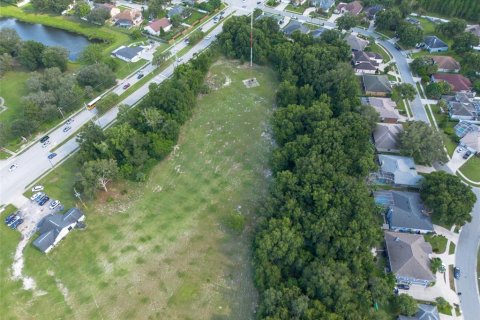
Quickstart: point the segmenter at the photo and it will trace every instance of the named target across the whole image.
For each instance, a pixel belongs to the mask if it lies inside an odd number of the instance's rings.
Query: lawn
[[[383,59],[383,63],[388,63],[391,59],[389,55],[381,46],[377,44],[372,42],[369,46],[365,48],[365,51],[368,51],[377,53],[381,55]]]
[[[30,73],[28,72],[16,70],[17,71],[10,71],[4,74],[0,79],[0,97],[3,97],[5,101],[6,110],[0,113],[0,121],[4,123],[9,123],[22,111],[21,104],[21,97],[28,94],[26,86],[26,82],[30,76]]]
[[[193,10],[192,9],[192,14],[186,19],[185,19],[184,23],[186,23],[190,25],[192,25],[197,21],[203,18],[206,14]]]
[[[287,5],[287,6],[285,9],[285,11],[290,11],[295,12],[300,14],[304,14],[303,13],[306,9],[310,7],[309,1],[306,1],[305,3],[299,6],[295,6],[291,4]]]
[[[183,127],[177,151],[154,168],[145,183],[120,182],[110,187],[108,195],[102,192],[96,202],[86,204],[87,230],[73,232],[47,257],[28,245],[25,251],[26,260],[25,273],[35,279],[39,290],[46,294],[32,298],[32,294],[21,290],[18,283],[5,280],[5,273],[0,281],[4,282],[1,314],[7,319],[15,318],[53,319],[70,317],[84,319],[249,319],[255,318],[256,292],[253,283],[250,246],[255,214],[268,190],[268,165],[272,144],[268,134],[276,84],[274,72],[266,68],[257,67],[252,71],[244,65],[232,62],[220,61],[212,67],[206,83],[213,88],[210,94],[200,97],[192,119]],[[64,193],[69,197],[74,168],[61,169],[45,185],[52,195],[67,203]],[[2,273],[10,266],[15,239],[2,241]],[[261,85],[247,90],[241,81],[252,76],[256,77]]]
[[[117,80],[118,79],[123,79],[142,66],[147,63],[147,60],[141,59],[139,61],[131,63],[118,59],[116,59],[119,64],[119,66],[115,73],[116,73]]]
[[[2,150],[0,150],[0,160],[8,159],[11,155],[11,154]]]
[[[480,182],[480,158],[475,156],[469,159],[460,169],[461,172],[468,178],[476,182]]]
[[[447,239],[443,236],[437,235],[431,235],[429,234],[424,236],[425,240],[431,244],[433,252],[440,254],[445,252],[447,243]]]

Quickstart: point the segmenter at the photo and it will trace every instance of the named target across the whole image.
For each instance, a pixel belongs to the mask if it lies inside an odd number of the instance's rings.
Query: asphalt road
[[[456,255],[455,260],[456,266],[460,268],[461,272],[461,277],[456,282],[457,292],[463,293],[460,297],[461,307],[465,320],[471,320],[478,319],[480,314],[480,298],[478,290],[477,275],[476,269],[477,263],[477,256],[480,240],[480,188],[472,188],[477,197],[477,201],[472,212],[473,217],[471,222],[465,225],[462,229],[456,249]]]

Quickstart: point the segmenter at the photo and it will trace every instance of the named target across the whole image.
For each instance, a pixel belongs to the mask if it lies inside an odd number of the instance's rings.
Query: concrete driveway
[[[463,159],[463,157],[466,151],[465,149],[458,147],[457,147],[454,152],[449,162],[446,164],[451,171],[455,172],[468,161],[468,157],[467,159]]]

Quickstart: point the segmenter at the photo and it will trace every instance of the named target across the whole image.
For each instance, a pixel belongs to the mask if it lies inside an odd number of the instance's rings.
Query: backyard
[[[120,182],[110,187],[108,193],[100,193],[98,201],[86,203],[87,229],[71,233],[62,244],[46,257],[30,245],[25,250],[25,274],[34,278],[37,283],[37,296],[20,288],[20,283],[9,280],[7,272],[19,235],[6,228],[0,228],[3,249],[0,258],[2,292],[9,292],[1,300],[0,312],[6,319],[23,318],[50,319],[70,317],[96,319],[250,319],[255,317],[256,293],[253,283],[250,256],[251,232],[254,226],[254,215],[268,189],[269,172],[268,163],[272,142],[269,137],[269,120],[271,116],[276,85],[274,73],[267,68],[257,67],[252,71],[245,65],[221,60],[212,67],[206,81],[212,92],[198,99],[198,105],[191,120],[183,128],[178,147],[169,158],[156,165],[145,183]],[[70,160],[43,180],[49,194],[67,204],[73,203],[72,188],[75,172],[75,160]],[[254,76],[261,86],[247,89],[241,81]]]

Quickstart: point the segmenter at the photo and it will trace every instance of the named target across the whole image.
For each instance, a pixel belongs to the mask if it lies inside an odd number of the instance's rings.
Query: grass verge
[[[456,247],[455,243],[451,242],[450,243],[449,250],[449,254],[454,254],[455,252]]]

